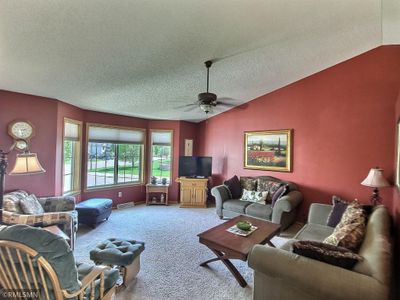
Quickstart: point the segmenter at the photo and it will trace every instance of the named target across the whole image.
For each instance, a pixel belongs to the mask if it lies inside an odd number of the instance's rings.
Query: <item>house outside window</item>
[[[63,151],[63,194],[79,193],[81,189],[81,164],[82,126],[82,122],[66,118],[64,120]]]
[[[145,135],[145,130],[123,127],[113,127],[95,124],[88,124],[87,178],[86,185],[88,189],[100,187],[106,187],[115,185],[143,183],[143,170]]]
[[[173,149],[172,145],[173,141],[173,130],[151,130],[151,155],[150,160],[151,164],[150,169],[150,180],[152,176],[157,178],[157,183],[161,183],[164,177],[166,181],[169,184],[171,180],[172,168],[172,161]]]

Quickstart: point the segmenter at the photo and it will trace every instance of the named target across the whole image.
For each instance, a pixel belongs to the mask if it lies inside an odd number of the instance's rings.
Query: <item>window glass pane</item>
[[[166,178],[166,179],[169,184],[170,180],[171,170],[171,146],[152,145],[152,161],[151,176],[152,176],[156,177],[158,182],[161,182],[162,178]]]
[[[63,158],[64,164],[63,168],[64,172],[63,177],[63,191],[64,193],[69,192],[73,190],[73,183],[74,169],[75,161],[76,157],[74,149],[76,145],[76,141],[65,140],[64,143],[64,149]]]
[[[64,119],[63,156],[63,194],[71,192],[80,191],[80,184],[81,146],[81,122],[72,120]]]
[[[141,145],[131,144],[118,144],[118,183],[132,182],[136,182],[140,181],[141,175],[141,163],[140,159],[141,155]]]
[[[88,147],[88,158],[87,181],[87,187],[92,187],[110,185],[125,183],[140,182],[141,178],[142,150],[143,145],[135,144],[121,144],[107,143],[89,142]]]

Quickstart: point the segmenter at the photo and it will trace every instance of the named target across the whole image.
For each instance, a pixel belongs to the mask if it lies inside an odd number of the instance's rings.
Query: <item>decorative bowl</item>
[[[251,229],[252,225],[250,222],[246,221],[241,221],[237,223],[236,226],[238,228],[241,230],[245,231],[249,231]]]

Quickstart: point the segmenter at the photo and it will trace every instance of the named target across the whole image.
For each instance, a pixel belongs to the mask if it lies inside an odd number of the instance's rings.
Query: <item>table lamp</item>
[[[390,186],[389,182],[383,177],[383,170],[378,167],[374,168],[372,168],[367,176],[361,183],[361,184],[365,186],[372,187],[373,189],[373,193],[371,197],[371,202],[374,206],[381,202],[381,199],[379,195],[379,190],[378,188]]]
[[[26,175],[44,173],[45,171],[41,165],[37,157],[37,154],[29,152],[28,143],[24,140],[18,140],[10,147],[11,148],[7,151],[0,150],[0,225],[2,222],[3,205],[3,201],[5,186],[5,178],[7,166],[8,166],[7,155],[16,148],[21,150],[21,144],[26,146],[22,153],[17,154],[15,164],[12,170],[8,175]]]

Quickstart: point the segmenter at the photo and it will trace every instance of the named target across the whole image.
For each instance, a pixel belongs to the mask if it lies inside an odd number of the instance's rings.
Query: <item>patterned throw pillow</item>
[[[269,193],[267,201],[271,203],[274,195],[282,185],[282,182],[279,182],[275,181],[265,178],[259,177],[257,180],[257,191],[261,192],[264,191],[268,191]]]
[[[23,212],[20,206],[20,200],[17,196],[12,193],[4,195],[3,204],[3,209],[6,211],[15,213],[19,214],[23,214]]]
[[[348,205],[339,223],[335,228],[332,234],[326,238],[323,242],[329,244],[336,246],[340,246],[352,250],[357,250],[363,240],[366,230],[366,217],[365,212],[361,206],[361,205],[356,202],[354,202]]]
[[[298,241],[292,244],[292,252],[297,254],[321,261],[330,264],[344,268],[348,269],[352,269],[356,263],[363,260],[362,257],[345,248],[341,247],[334,246],[314,241]]]
[[[224,181],[224,185],[227,186],[231,194],[231,198],[234,199],[238,199],[240,198],[242,194],[242,190],[240,182],[237,176],[235,174],[233,177],[228,180]]]
[[[40,204],[38,200],[35,195],[31,194],[20,201],[20,205],[22,209],[25,214],[33,215],[42,214],[44,213],[44,209],[43,208]]]
[[[240,183],[242,188],[248,190],[256,190],[256,188],[257,180],[255,178],[251,177],[240,177]]]
[[[334,227],[336,227],[339,223],[348,205],[348,203],[337,196],[333,195],[332,200],[333,207],[328,217],[327,222],[327,226]]]
[[[260,192],[249,190],[244,189],[243,192],[242,197],[239,199],[242,201],[254,202],[255,203],[264,204],[265,206],[267,200],[268,192]]]

